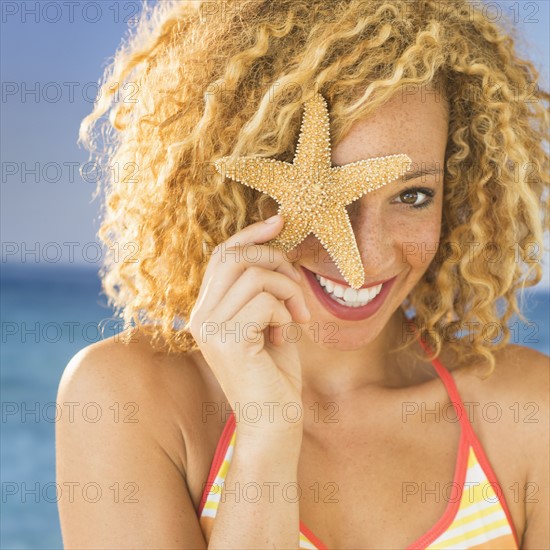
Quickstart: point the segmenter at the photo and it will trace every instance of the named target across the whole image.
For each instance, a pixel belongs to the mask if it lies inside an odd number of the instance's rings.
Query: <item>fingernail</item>
[[[273,216],[263,221],[267,224],[272,224],[277,222],[279,220],[280,216],[281,215],[277,214]]]

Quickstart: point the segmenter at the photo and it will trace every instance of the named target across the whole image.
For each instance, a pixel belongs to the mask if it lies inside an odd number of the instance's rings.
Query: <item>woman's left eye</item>
[[[434,191],[432,189],[424,188],[411,188],[403,191],[393,200],[414,208],[421,208],[429,206],[434,195]]]

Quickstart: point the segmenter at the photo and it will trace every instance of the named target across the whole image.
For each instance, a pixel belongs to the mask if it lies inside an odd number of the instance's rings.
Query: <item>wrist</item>
[[[238,424],[236,428],[236,445],[242,448],[246,448],[248,452],[255,453],[267,453],[271,456],[299,456],[303,437],[303,425],[295,426],[273,427],[267,429]]]

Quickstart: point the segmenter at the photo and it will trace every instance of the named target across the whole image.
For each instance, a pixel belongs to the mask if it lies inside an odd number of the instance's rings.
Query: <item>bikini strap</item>
[[[453,377],[446,367],[445,368],[437,358],[435,358],[430,361],[443,383],[449,396],[451,402],[454,408],[462,428],[464,428],[465,432],[468,436],[468,439],[471,439],[472,433],[472,427],[468,418],[468,412],[460,396]],[[419,343],[428,356],[431,355],[432,351],[428,344],[424,341],[419,333],[418,328],[413,321],[409,321],[413,327]]]
[[[432,364],[443,382],[446,388],[456,412],[459,417],[465,439],[474,451],[476,458],[486,477],[492,487],[498,487],[500,494],[503,494],[503,490],[493,469],[482,444],[474,430],[463,402],[456,386],[454,379],[451,374],[441,363],[438,359],[433,359]],[[497,495],[498,499],[505,514],[516,544],[516,548],[520,548],[519,538],[505,497]],[[419,334],[417,334],[419,343],[428,355],[431,353],[431,349],[423,340]],[[418,330],[415,324],[411,322],[417,331]]]
[[[204,487],[198,511],[197,512],[199,516],[201,515],[208,497],[209,492],[214,485],[220,469],[224,460],[233,435],[236,428],[236,420],[234,411],[231,410],[225,424],[217,444],[206,483]]]

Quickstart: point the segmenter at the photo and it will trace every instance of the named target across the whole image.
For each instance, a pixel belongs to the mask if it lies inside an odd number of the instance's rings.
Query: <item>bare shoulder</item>
[[[536,350],[518,345],[508,345],[495,353],[495,368],[492,374],[486,378],[482,368],[474,368],[468,372],[458,372],[456,377],[463,380],[470,392],[478,397],[493,398],[498,400],[527,403],[534,403],[537,408],[548,410],[550,387],[550,357]]]
[[[480,425],[492,425],[514,435],[523,450],[539,451],[544,454],[544,432],[548,430],[550,407],[550,358],[541,352],[518,345],[508,345],[495,353],[495,369],[490,376],[485,377],[483,369],[474,367],[471,371],[457,372],[455,376],[463,397],[471,400],[473,409],[477,408],[481,414],[475,415]],[[485,407],[487,414],[482,414]]]
[[[207,474],[195,466],[209,467],[203,456],[212,446],[205,425],[201,420],[201,402],[215,395],[215,386],[209,381],[207,371],[196,361],[193,353],[168,353],[152,346],[149,336],[138,332],[125,344],[120,336],[104,340],[82,349],[68,363],[60,381],[57,400],[73,404],[74,418],[63,416],[56,426],[56,478],[59,486],[89,487],[91,483],[102,498],[92,500],[88,498],[60,499],[58,505],[64,545],[68,548],[207,548],[196,514],[200,493],[200,484]]]
[[[458,372],[455,376],[459,390],[467,408],[472,425],[504,486],[517,486],[519,493],[508,497],[512,510],[522,510],[515,516],[523,518],[521,522],[525,527],[523,534],[522,549],[550,547],[550,533],[547,519],[550,514],[549,474],[550,470],[550,358],[541,352],[518,345],[508,345],[495,353],[495,371],[487,378],[476,375],[474,368],[471,373]]]
[[[196,353],[168,353],[152,346],[150,336],[143,332],[135,332],[130,336],[126,333],[106,339],[83,348],[67,364],[59,384],[58,401],[83,403],[78,407],[90,414],[101,415],[105,420],[123,424],[140,423],[140,428],[154,435],[183,473],[186,469],[187,460],[184,442],[193,440],[196,429],[200,424],[201,405],[206,400],[215,398],[217,390],[208,369],[198,360]]]

